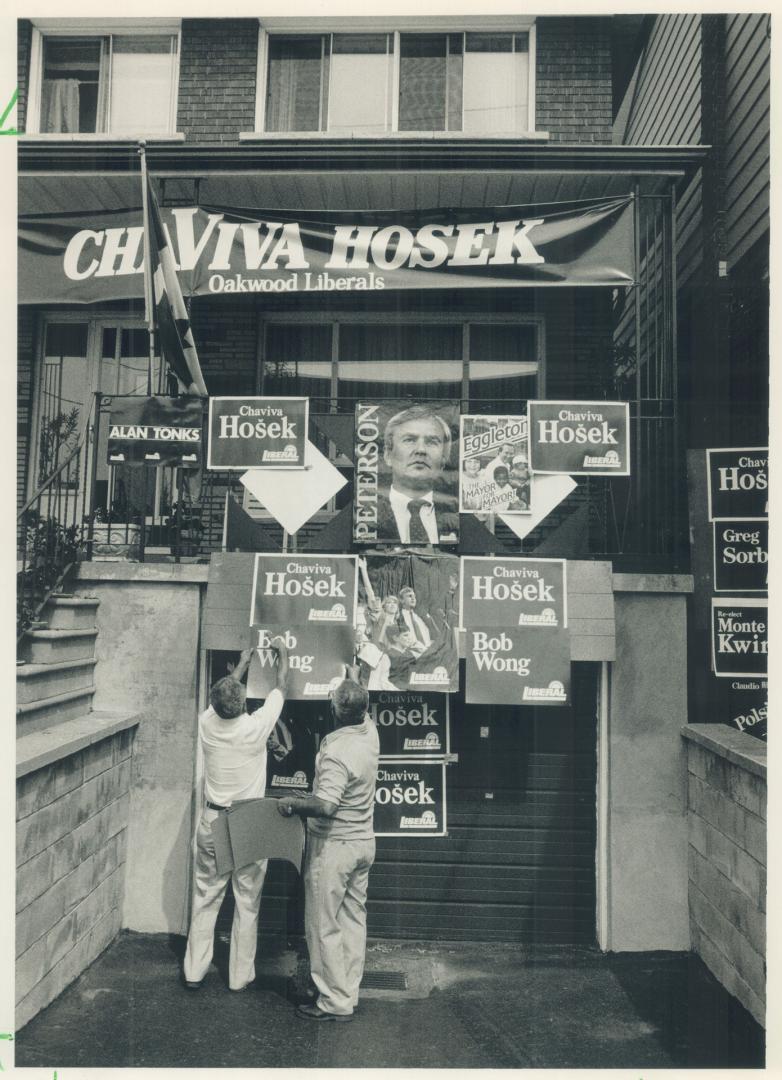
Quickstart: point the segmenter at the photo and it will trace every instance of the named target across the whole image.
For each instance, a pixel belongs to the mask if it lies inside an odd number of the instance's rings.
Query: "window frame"
[[[106,20],[90,19],[65,20],[59,19],[35,19],[32,31],[28,91],[28,104],[25,134],[52,140],[134,140],[138,138],[167,139],[177,136],[176,126],[177,122],[182,35],[181,30],[181,19],[158,19],[119,18]],[[117,134],[110,131],[68,133],[40,131],[40,120],[43,66],[44,40],[54,38],[110,38],[130,36],[169,36],[177,40],[172,65],[172,90],[168,132],[149,135],[141,128],[138,132]]]
[[[496,138],[532,138],[544,134],[536,130],[536,29],[534,16],[497,21],[486,18],[469,20],[420,19],[416,20],[384,19],[335,20],[329,19],[302,20],[278,19],[263,19],[259,25],[255,120],[253,137],[319,139],[360,138],[376,139],[429,137],[472,139],[479,137]],[[456,33],[465,34],[469,32],[507,34],[527,33],[528,37],[528,94],[527,127],[524,131],[493,133],[482,136],[476,132],[429,130],[399,130],[400,34],[405,33]],[[368,33],[392,33],[393,41],[391,84],[391,129],[379,135],[334,134],[328,130],[320,131],[270,132],[265,130],[268,81],[269,37],[283,34],[287,36],[321,34]]]
[[[462,373],[460,403],[469,400],[470,329],[473,324],[511,325],[531,325],[535,332],[535,361],[538,365],[536,394],[538,399],[546,399],[546,340],[544,315],[525,312],[516,314],[504,312],[495,318],[485,311],[467,310],[458,314],[439,312],[414,313],[402,311],[398,314],[399,323],[438,324],[461,328],[461,359]],[[263,394],[264,372],[267,356],[267,329],[272,324],[306,323],[328,325],[331,329],[331,355],[323,360],[331,363],[330,385],[331,413],[337,413],[340,330],[342,324],[366,324],[387,322],[383,315],[377,312],[347,311],[334,312],[327,309],[313,309],[294,312],[283,310],[263,313],[259,327],[258,348],[256,356],[255,393]],[[261,521],[272,521],[273,517],[244,489],[242,501],[243,509],[255,519]],[[310,519],[314,522],[329,521],[335,514],[335,499],[331,498],[328,509],[319,511]],[[333,464],[337,455],[335,445],[330,442],[328,458]]]

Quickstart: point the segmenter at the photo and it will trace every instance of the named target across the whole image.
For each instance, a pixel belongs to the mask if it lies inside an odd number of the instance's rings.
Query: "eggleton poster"
[[[487,416],[471,415],[460,417],[460,512],[518,514],[531,514],[531,476],[529,467],[528,424],[526,416]]]

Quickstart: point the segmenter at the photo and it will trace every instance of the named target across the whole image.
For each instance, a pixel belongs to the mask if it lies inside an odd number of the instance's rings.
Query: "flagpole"
[[[154,314],[151,260],[152,235],[150,225],[148,191],[148,178],[146,162],[146,140],[139,140],[138,145],[141,167],[143,222],[144,236],[144,285],[145,319],[148,331],[149,349],[147,392],[149,397],[153,392],[154,350]]]

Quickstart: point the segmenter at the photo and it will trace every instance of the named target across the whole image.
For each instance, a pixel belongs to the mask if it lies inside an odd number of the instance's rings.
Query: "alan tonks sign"
[[[202,439],[203,411],[202,400],[197,397],[160,397],[116,396],[109,399],[111,403],[108,421],[107,463],[111,465],[126,464],[152,466],[161,465],[197,468],[202,462]]]
[[[709,520],[722,519],[734,520],[767,518],[768,514],[768,448],[745,448],[741,449],[707,449],[707,467]]]
[[[354,627],[358,573],[356,557],[347,555],[293,555],[257,554],[255,558],[250,617],[250,625],[256,627]]]
[[[579,401],[529,401],[528,407],[530,450],[530,467],[534,473],[565,473],[575,475],[630,476],[629,405],[623,402]]]
[[[462,415],[460,433],[459,508],[462,513],[500,512],[504,514],[531,513],[531,480],[529,464],[528,421],[526,416],[470,416]]]
[[[425,402],[384,401],[359,403],[356,407],[355,440],[354,541],[361,544],[386,544],[420,546],[457,544],[459,532],[457,444],[459,428],[458,402]]]
[[[721,678],[749,676],[759,677],[768,675],[768,603],[766,599],[745,598],[712,598],[712,665],[714,673]]]
[[[448,694],[421,692],[398,693],[386,691],[370,691],[369,715],[376,723],[379,735],[381,756],[441,756],[450,751]]]
[[[441,762],[399,760],[381,760],[378,768],[375,801],[374,826],[375,836],[445,836],[447,831],[446,805],[445,764]]]
[[[305,397],[254,397],[248,398],[214,397],[209,399],[209,425],[208,468],[216,470],[242,470],[262,468],[287,469],[303,469],[305,465],[305,448],[307,441],[309,400]]]

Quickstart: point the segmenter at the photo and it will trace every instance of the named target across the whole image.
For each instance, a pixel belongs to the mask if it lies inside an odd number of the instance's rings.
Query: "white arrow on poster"
[[[296,475],[293,492],[290,472],[285,470],[250,470],[242,475],[240,479],[245,488],[266,508],[288,533],[295,533],[348,482],[312,442],[308,440],[305,455],[305,469]]]
[[[557,505],[561,502],[578,486],[570,475],[533,475],[531,477],[531,513],[523,515],[498,514],[499,518],[522,540],[545,519]]]

